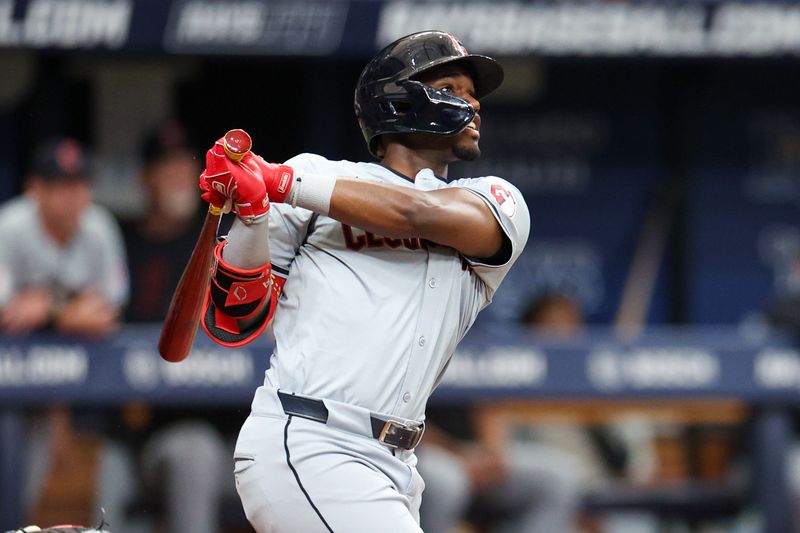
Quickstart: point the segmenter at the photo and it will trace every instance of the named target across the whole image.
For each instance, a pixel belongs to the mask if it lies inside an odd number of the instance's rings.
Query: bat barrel
[[[208,287],[214,248],[216,244],[216,232],[220,216],[210,211],[207,215],[194,249],[177,286],[164,323],[158,345],[159,352],[163,359],[172,362],[180,362],[188,356],[196,333],[203,308]]]

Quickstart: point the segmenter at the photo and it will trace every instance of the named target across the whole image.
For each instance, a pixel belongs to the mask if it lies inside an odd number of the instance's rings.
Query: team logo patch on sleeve
[[[501,184],[492,184],[490,191],[492,196],[500,207],[500,210],[510,218],[513,217],[516,211],[516,201],[510,191],[506,187]]]

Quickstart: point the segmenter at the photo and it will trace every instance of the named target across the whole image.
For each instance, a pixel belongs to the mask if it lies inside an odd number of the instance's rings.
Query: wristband
[[[337,178],[326,175],[309,173],[301,175],[296,175],[294,183],[287,202],[294,207],[301,207],[310,210],[319,214],[327,216],[329,212],[332,195],[336,184]]]

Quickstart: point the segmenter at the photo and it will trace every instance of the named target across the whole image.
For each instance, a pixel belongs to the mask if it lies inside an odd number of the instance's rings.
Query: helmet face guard
[[[375,95],[378,105],[363,108],[361,117],[364,122],[364,135],[370,137],[388,132],[401,133],[425,133],[443,135],[451,135],[459,132],[471,122],[476,112],[475,108],[464,99],[447,94],[421,82],[412,80],[401,80],[395,84],[396,90],[379,95]],[[381,123],[380,132],[371,131],[369,124]],[[379,88],[388,89],[384,86]]]
[[[499,64],[489,57],[471,54],[449,33],[438,31],[426,31],[403,37],[381,50],[365,68],[360,76],[355,93],[355,111],[371,154],[377,158],[378,136],[389,133],[426,133],[438,135],[451,135],[459,132],[471,122],[477,112],[466,100],[440,91],[413,78],[437,66],[453,63],[464,66],[472,76],[476,91],[476,99],[484,96],[498,87],[503,80],[503,71]]]

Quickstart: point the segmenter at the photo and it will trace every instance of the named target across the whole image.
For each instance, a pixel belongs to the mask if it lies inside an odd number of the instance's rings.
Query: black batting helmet
[[[476,98],[481,98],[494,90],[503,82],[503,69],[494,59],[482,55],[470,54],[454,36],[446,32],[430,30],[412,34],[397,40],[383,49],[366,65],[359,78],[355,92],[355,112],[371,154],[377,158],[377,140],[380,135],[390,133],[427,133],[445,135],[457,134],[472,121],[476,111],[466,100],[437,90],[430,86],[414,80],[420,74],[432,68],[448,63],[456,63],[465,66],[472,76],[476,91]]]

